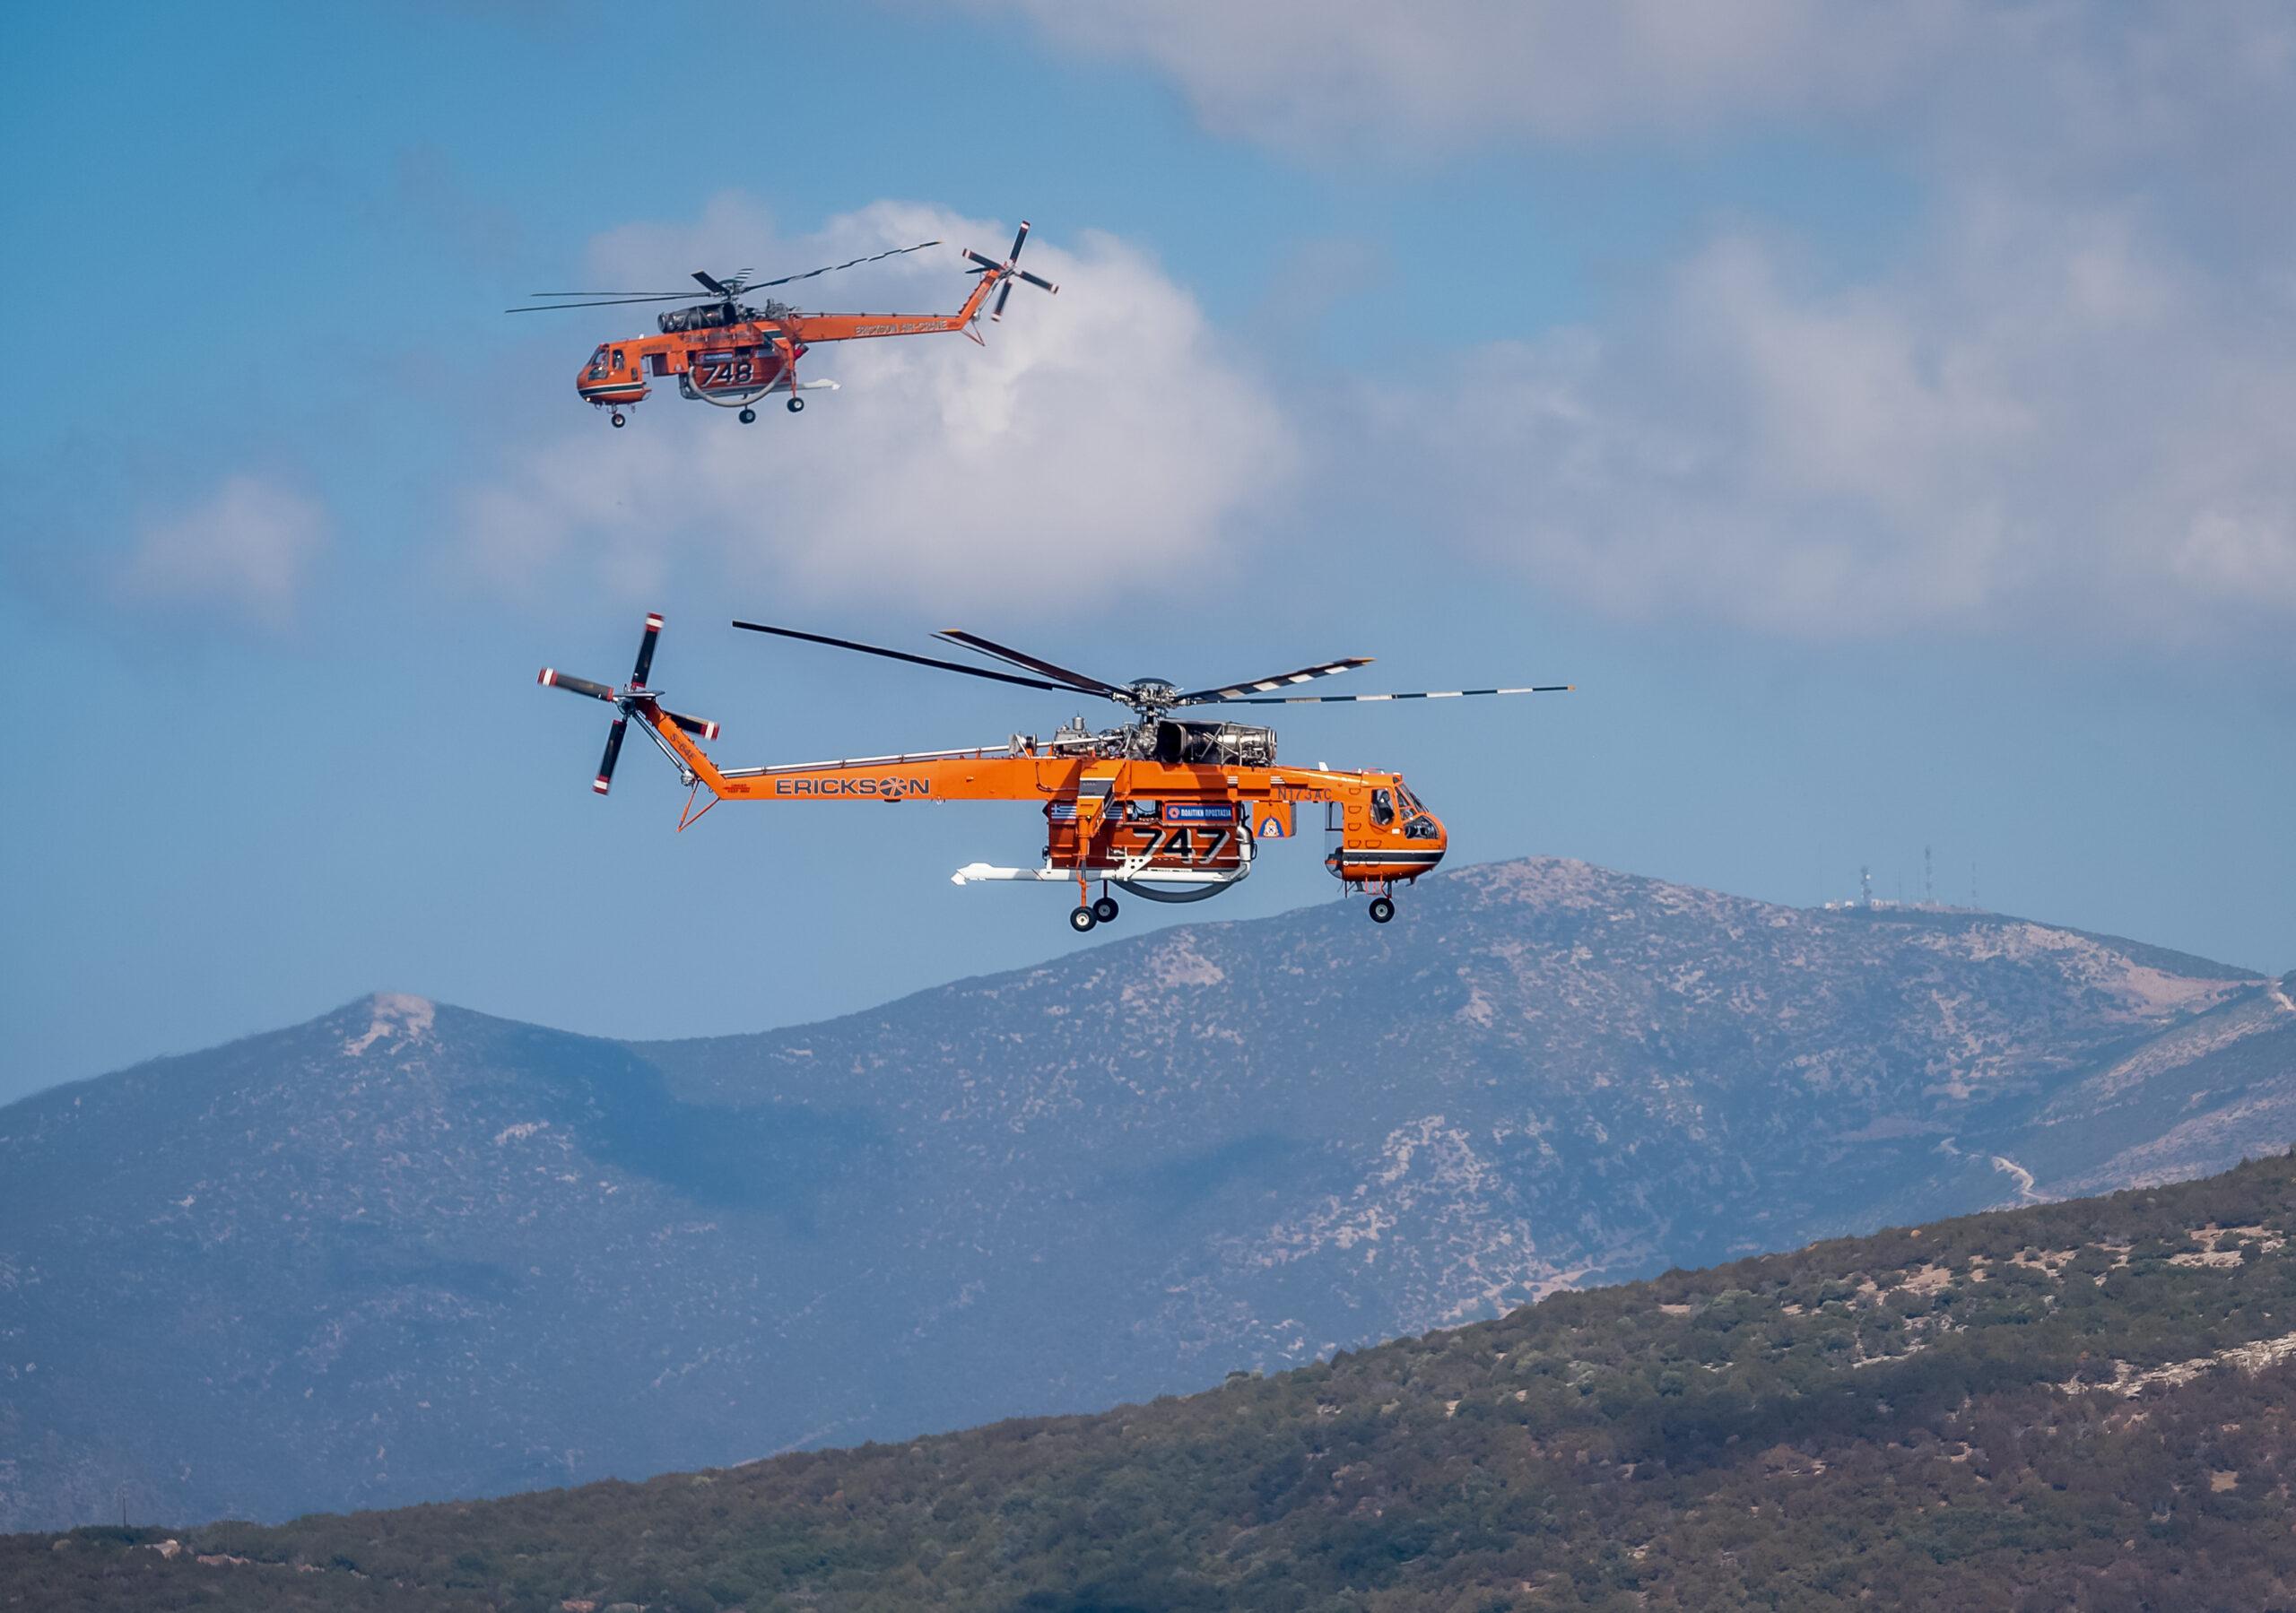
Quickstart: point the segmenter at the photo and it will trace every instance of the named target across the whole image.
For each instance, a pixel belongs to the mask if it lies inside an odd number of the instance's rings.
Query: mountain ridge
[[[745,1036],[616,1043],[382,993],[307,1023],[36,1095],[0,1112],[1,1355],[0,1522],[94,1516],[126,1481],[139,1511],[180,1517],[377,1504],[745,1459],[790,1444],[879,1437],[1138,1397],[1507,1310],[1553,1289],[2064,1191],[2084,1176],[2202,1172],[2296,1133],[2296,1019],[2282,982],[1998,915],[1794,910],[1547,859],[1431,879],[1383,931],[1335,904],[1274,917],[1169,929],[928,990],[858,1014]]]

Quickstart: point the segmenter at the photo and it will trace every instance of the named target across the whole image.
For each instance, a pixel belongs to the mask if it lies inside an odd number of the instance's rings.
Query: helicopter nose
[[[1406,827],[1406,835],[1413,842],[1415,849],[1433,853],[1425,864],[1431,868],[1440,862],[1448,850],[1448,831],[1441,820],[1431,813],[1422,811]]]

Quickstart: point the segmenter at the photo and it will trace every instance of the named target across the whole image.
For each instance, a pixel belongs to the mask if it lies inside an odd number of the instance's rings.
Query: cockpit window
[[[1393,825],[1396,818],[1394,796],[1390,790],[1383,787],[1372,789],[1370,799],[1370,816],[1375,825],[1384,828]]]
[[[1425,810],[1422,804],[1407,785],[1398,781],[1396,787],[1396,793],[1406,811],[1415,814],[1424,813]]]
[[[602,344],[595,351],[589,368],[590,374],[593,378],[602,378],[607,371],[609,350],[607,345]]]
[[[1438,835],[1437,826],[1431,817],[1421,813],[1411,818],[1405,825],[1405,834],[1408,839],[1435,839]]]

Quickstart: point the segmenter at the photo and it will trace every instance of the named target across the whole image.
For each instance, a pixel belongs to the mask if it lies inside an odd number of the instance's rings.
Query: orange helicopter
[[[1185,691],[1163,678],[1111,684],[955,629],[935,635],[944,642],[997,660],[1016,672],[738,620],[733,627],[1038,689],[1103,698],[1127,709],[1128,721],[1096,732],[1077,716],[1045,740],[1017,734],[999,745],[791,764],[720,768],[696,741],[718,737],[718,724],[667,708],[648,681],[664,619],[648,614],[630,682],[618,688],[543,668],[537,681],[611,704],[616,708],[593,790],[607,793],[628,722],[638,721],[690,787],[681,832],[724,800],[794,802],[991,800],[1035,802],[1046,821],[1042,863],[1029,868],[969,863],[952,877],[958,885],[993,880],[1075,883],[1079,898],[1068,922],[1081,934],[1118,917],[1110,886],[1161,903],[1201,900],[1229,889],[1250,874],[1261,842],[1293,838],[1301,804],[1323,803],[1329,846],[1324,863],[1349,893],[1369,893],[1370,919],[1384,924],[1395,916],[1394,889],[1435,869],[1448,848],[1446,829],[1395,772],[1278,766],[1275,733],[1265,726],[1178,719],[1171,713],[1205,706],[1370,702],[1561,692],[1571,685],[1352,695],[1294,695],[1272,692],[1370,663],[1355,656],[1235,684]],[[705,787],[712,798],[697,811],[693,803]]]
[[[798,360],[814,346],[837,341],[961,331],[978,343],[975,322],[994,291],[991,321],[1000,321],[1015,281],[1057,294],[1058,285],[1016,266],[1031,226],[1023,220],[1007,257],[1000,262],[966,247],[977,282],[959,309],[948,314],[809,314],[770,297],[755,307],[740,300],[744,295],[938,246],[939,239],[878,253],[795,275],[759,282],[749,269],[722,280],[701,271],[692,276],[715,299],[657,315],[658,334],[600,343],[577,376],[578,394],[596,407],[607,408],[614,428],[625,426],[626,412],[649,395],[651,379],[674,376],[683,397],[738,410],[743,423],[754,423],[758,399],[785,392],[789,412],[802,412],[806,391],[837,390],[834,380],[798,378]],[[548,300],[505,310],[513,313],[691,299],[694,293],[545,292],[531,294]]]

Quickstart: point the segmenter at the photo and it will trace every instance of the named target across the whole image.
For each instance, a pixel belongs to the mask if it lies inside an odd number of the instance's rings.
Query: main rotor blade
[[[1130,691],[1031,656],[957,629],[938,632],[935,637],[991,655],[1061,681],[1074,689],[1127,702]]]
[[[537,682],[545,687],[558,687],[577,694],[611,702],[616,699],[615,691],[609,686],[561,672],[552,668],[544,668],[538,674]]]
[[[767,287],[787,284],[890,257],[914,252],[942,244],[938,238],[912,246],[891,249],[856,258],[844,263],[777,279],[747,283],[742,288],[744,293]]]
[[[634,665],[631,684],[634,689],[643,689],[646,684],[663,623],[663,618],[657,613],[648,613],[645,620],[643,633]]]
[[[594,792],[603,795],[609,792],[612,777],[626,729],[626,719],[617,716],[611,725],[599,771],[593,784]]]
[[[1571,691],[1576,685],[1560,685],[1436,691],[1422,691],[1325,696],[1258,697],[1221,697],[1198,703],[1244,704],[1335,703],[1363,703],[1492,696],[1502,696]]]
[[[668,300],[692,302],[699,300],[690,291],[663,294],[647,294],[614,297],[600,300],[578,302],[556,302],[535,305],[524,305],[506,309],[506,313],[534,311],[552,311],[558,309],[622,305]]]
[[[718,299],[730,300],[762,288],[787,284],[896,256],[909,254],[943,244],[937,239],[857,257],[847,262],[773,280],[750,282],[747,270],[729,283],[702,272],[693,272],[693,278]],[[552,308],[581,308],[660,300],[692,299],[692,292],[652,293],[570,291],[529,293],[535,299],[589,298],[598,299],[581,302],[557,300],[511,308],[505,312],[544,311]]]
[[[1076,686],[1013,675],[970,665],[816,634],[736,620],[731,625],[740,629],[846,649],[1016,685],[1061,692],[1074,692]]]
[[[629,298],[667,297],[691,298],[692,292],[682,291],[665,293],[642,293],[629,290],[600,291],[547,291],[529,293],[530,297],[541,299],[587,298]]]
[[[1372,658],[1358,657],[1342,659],[1267,678],[1254,680],[1211,689],[1190,691],[1178,696],[1174,705],[1228,702],[1250,694],[1264,693],[1288,684],[1294,684],[1346,672],[1370,663]]]

